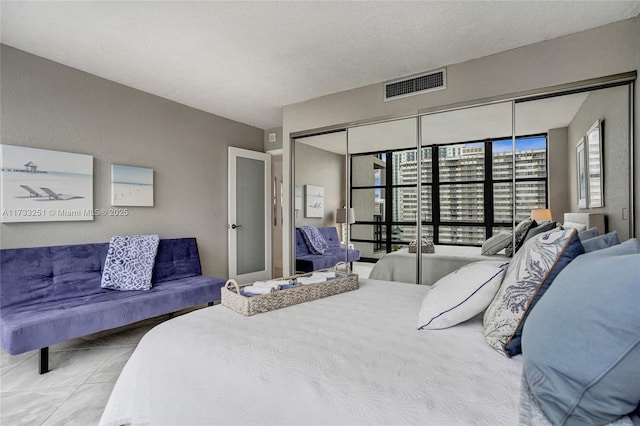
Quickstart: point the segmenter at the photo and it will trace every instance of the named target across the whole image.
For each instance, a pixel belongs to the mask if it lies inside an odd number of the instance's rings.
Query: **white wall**
[[[388,102],[383,102],[383,83],[376,84],[334,94],[287,106],[283,110],[283,135],[284,163],[288,164],[290,157],[289,146],[291,133],[360,120],[369,120],[397,114],[415,114],[421,109],[519,92],[636,70],[640,68],[639,50],[640,26],[637,18],[631,19],[582,32],[447,67],[447,89]],[[287,233],[290,227],[285,218],[284,253],[285,271],[291,271],[290,258],[291,237]],[[285,166],[285,186],[291,185],[291,175]]]
[[[110,204],[110,163],[154,168],[155,207],[130,207],[127,217],[98,216],[93,221],[75,222],[5,223],[0,225],[2,248],[56,245],[108,241],[112,235],[157,233],[162,238],[197,237],[204,274],[227,277],[227,146],[234,146],[259,151],[263,149],[263,130],[187,107],[6,46],[1,44],[0,143],[92,155],[94,159],[94,209],[108,208]]]

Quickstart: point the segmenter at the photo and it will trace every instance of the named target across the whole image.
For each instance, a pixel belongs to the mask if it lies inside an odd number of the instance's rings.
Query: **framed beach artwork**
[[[586,168],[585,145],[585,140],[583,136],[578,143],[576,149],[576,158],[577,180],[577,189],[578,207],[583,208],[587,208],[587,185]]]
[[[320,218],[324,217],[324,188],[320,186],[310,185],[305,185],[305,217],[310,218]]]
[[[0,184],[2,191],[0,205],[2,222],[84,221],[93,220],[93,156],[10,145],[0,145]]]
[[[111,164],[111,182],[112,206],[154,206],[153,169]]]

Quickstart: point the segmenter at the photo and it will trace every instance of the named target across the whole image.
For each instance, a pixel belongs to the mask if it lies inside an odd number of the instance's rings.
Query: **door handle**
[[[232,224],[231,227],[231,229],[236,229],[241,227],[241,225]]]

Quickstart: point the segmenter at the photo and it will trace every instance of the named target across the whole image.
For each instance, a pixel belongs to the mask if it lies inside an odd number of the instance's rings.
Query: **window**
[[[513,159],[512,140],[508,138],[466,143],[427,146],[420,149],[421,166],[422,216],[423,234],[438,244],[479,245],[492,234],[511,227],[513,212]],[[351,197],[356,216],[356,223],[352,228],[352,241],[372,244],[374,260],[387,253],[403,247],[416,238],[417,190],[417,149],[407,149],[365,154],[353,154],[351,158]],[[516,221],[527,218],[532,208],[545,208],[547,197],[547,135],[517,137],[515,158],[516,204]]]

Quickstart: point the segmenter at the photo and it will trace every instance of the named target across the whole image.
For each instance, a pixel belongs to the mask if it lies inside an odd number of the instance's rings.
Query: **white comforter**
[[[441,278],[469,263],[485,260],[503,260],[507,263],[512,259],[502,254],[487,256],[481,254],[481,247],[436,245],[434,254],[422,254],[422,284],[432,285]],[[369,276],[372,279],[412,283],[416,283],[417,254],[409,253],[407,248],[384,255],[374,266]]]
[[[361,288],[354,291],[250,317],[244,317],[220,305],[195,311],[157,326],[144,337],[122,372],[101,419],[101,425],[138,424],[167,425],[233,425],[238,424],[319,425],[323,424],[340,425],[416,424],[427,425],[518,425],[522,358],[506,359],[484,342],[481,321],[477,318],[447,330],[416,330],[417,316],[423,296],[429,287],[361,279]]]

